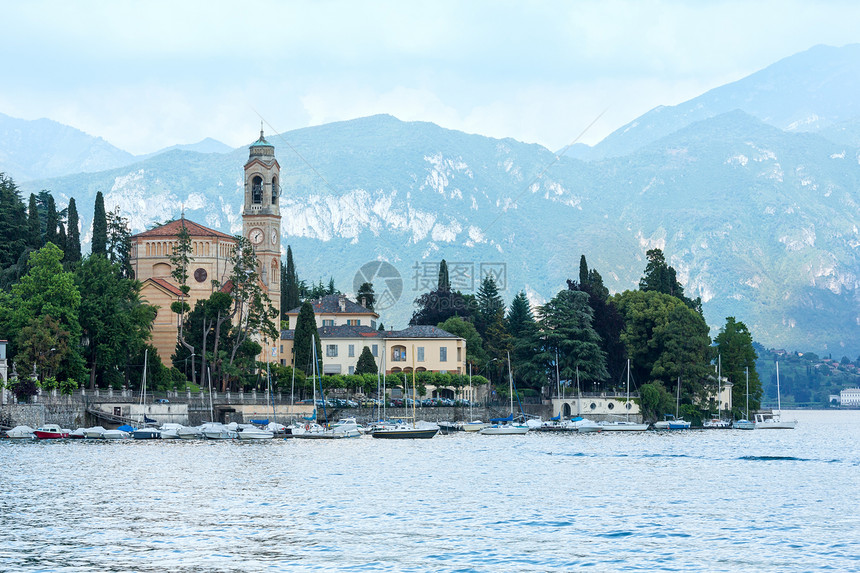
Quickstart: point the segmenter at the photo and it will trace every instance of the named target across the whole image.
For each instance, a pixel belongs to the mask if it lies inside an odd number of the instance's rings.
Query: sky
[[[665,0],[535,1],[474,0],[394,1],[107,1],[30,0],[0,4],[0,113],[23,119],[48,118],[100,137],[130,153],[141,154],[210,137],[237,148],[256,139],[261,120],[269,134],[386,112],[404,121],[430,121],[442,127],[499,138],[508,137],[558,150],[575,141],[593,144],[655,106],[677,104],[818,44],[837,46],[860,42],[860,1],[669,1]]]

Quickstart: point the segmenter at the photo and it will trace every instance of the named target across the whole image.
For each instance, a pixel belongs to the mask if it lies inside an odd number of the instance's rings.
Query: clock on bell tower
[[[244,167],[244,205],[242,214],[243,224],[243,234],[253,245],[260,265],[259,274],[274,306],[280,311],[280,217],[279,207],[280,185],[280,168],[274,153],[274,146],[266,140],[261,127],[260,138],[250,146],[249,158]]]

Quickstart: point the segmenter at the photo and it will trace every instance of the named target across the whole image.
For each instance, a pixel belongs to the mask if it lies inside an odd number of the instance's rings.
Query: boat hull
[[[648,430],[649,424],[623,423],[608,423],[600,425],[603,432],[618,432],[623,431],[628,432]]]
[[[439,432],[439,428],[434,428],[430,429],[386,429],[376,430],[371,433],[372,437],[383,439],[427,439],[432,438]]]
[[[745,430],[752,430],[756,429],[756,423],[751,421],[745,420],[738,420],[733,423],[732,428],[736,429]]]
[[[530,429],[528,426],[519,426],[512,425],[508,426],[489,426],[479,431],[480,434],[485,435],[522,435],[527,433]]]

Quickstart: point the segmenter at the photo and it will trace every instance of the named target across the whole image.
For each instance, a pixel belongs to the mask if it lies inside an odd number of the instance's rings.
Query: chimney
[[[360,299],[360,305],[365,308],[366,308],[366,300],[364,296],[363,295]]]
[[[346,306],[346,299],[344,295],[339,296],[339,304],[340,310],[341,312],[345,312]]]

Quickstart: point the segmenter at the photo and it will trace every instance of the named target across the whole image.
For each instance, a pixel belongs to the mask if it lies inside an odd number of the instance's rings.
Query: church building
[[[171,304],[179,299],[181,292],[178,285],[171,275],[173,268],[170,262],[170,257],[178,240],[178,234],[184,224],[192,240],[187,285],[191,288],[187,301],[192,309],[198,300],[208,298],[215,290],[214,281],[221,285],[227,284],[235,242],[232,236],[183,218],[132,236],[131,263],[136,278],[143,283],[141,297],[159,308],[153,327],[152,340],[163,363],[170,368],[178,337],[179,315],[171,311]],[[265,138],[261,129],[259,139],[250,146],[249,158],[244,167],[243,235],[252,242],[257,256],[261,280],[275,308],[280,309],[280,269],[281,243],[279,202],[280,190],[280,168],[274,153],[274,147]]]

